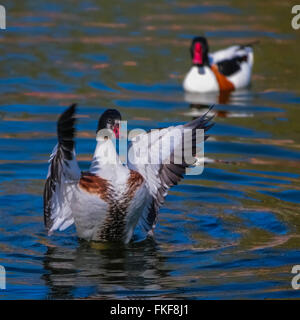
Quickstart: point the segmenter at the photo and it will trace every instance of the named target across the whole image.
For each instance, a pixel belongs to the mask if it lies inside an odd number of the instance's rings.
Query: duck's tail
[[[250,42],[245,44],[240,44],[240,48],[243,49],[247,47],[251,47],[251,48],[255,45],[259,44],[260,42],[260,40],[254,40]]]

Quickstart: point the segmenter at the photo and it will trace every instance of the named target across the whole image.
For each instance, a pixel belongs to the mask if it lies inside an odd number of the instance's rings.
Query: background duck
[[[222,50],[217,51],[213,53],[209,53],[209,48],[207,40],[205,37],[197,37],[193,39],[190,50],[193,64],[191,68],[185,77],[183,83],[184,90],[191,92],[196,92],[201,93],[223,91],[231,91],[233,90],[247,87],[250,83],[253,64],[254,59],[253,54],[252,44],[246,45],[234,45]]]

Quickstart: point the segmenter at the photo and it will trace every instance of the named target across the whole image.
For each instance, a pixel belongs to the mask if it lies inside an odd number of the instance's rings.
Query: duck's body
[[[139,222],[144,232],[151,232],[155,225],[159,208],[163,202],[169,188],[181,179],[185,170],[188,165],[184,163],[179,165],[173,163],[143,164],[130,163],[126,165],[121,163],[112,140],[105,137],[97,136],[97,144],[90,170],[86,172],[81,172],[77,163],[74,148],[74,122],[75,105],[73,105],[61,116],[58,122],[58,143],[51,156],[49,170],[44,192],[44,212],[45,224],[49,234],[56,230],[63,230],[75,223],[78,237],[86,240],[103,241],[121,241],[127,244],[132,237],[135,227]],[[195,129],[200,128],[207,130],[210,126],[205,116],[183,126],[172,127],[159,131],[159,140],[163,140],[175,128],[181,130],[188,128]],[[100,119],[98,129],[111,128],[116,134],[115,123],[121,119],[120,114],[115,110],[107,110],[112,114],[108,117],[105,112]],[[129,152],[137,150],[148,141],[148,134],[143,134],[138,142],[133,142]]]
[[[228,48],[211,53],[209,53],[208,45],[206,39],[202,37],[197,37],[192,41],[191,52],[193,65],[185,77],[183,83],[184,90],[190,92],[200,93],[224,91],[230,91],[247,87],[250,83],[253,64],[253,50],[251,46],[232,46]]]
[[[120,175],[107,179],[103,178],[98,175],[89,172],[83,173],[74,194],[75,198],[73,212],[74,220],[79,238],[97,241],[116,241],[121,240],[127,243],[131,238],[135,227],[139,218],[139,213],[145,205],[146,197],[146,190],[144,178],[138,173],[128,169]],[[116,172],[121,168],[112,168]]]

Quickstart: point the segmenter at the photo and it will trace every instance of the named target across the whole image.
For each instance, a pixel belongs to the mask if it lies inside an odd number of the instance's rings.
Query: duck
[[[203,143],[208,137],[206,131],[213,126],[212,117],[206,114],[182,125],[178,125],[137,134],[131,141],[127,152],[129,160],[125,163],[121,161],[116,148],[116,142],[120,142],[120,126],[122,119],[120,112],[115,109],[107,109],[99,118],[96,133],[96,148],[88,171],[81,171],[76,159],[75,142],[76,104],[73,104],[62,113],[57,121],[57,142],[50,156],[48,171],[43,193],[44,207],[44,223],[49,237],[55,230],[62,231],[75,224],[77,237],[86,241],[107,242],[120,242],[126,244],[132,239],[135,228],[138,224],[147,236],[152,236],[157,220],[159,211],[170,188],[178,183],[184,176],[186,168],[190,167],[192,162],[183,160],[179,165],[173,156],[182,146],[183,132],[187,129],[191,129],[192,137],[193,158],[195,151],[195,137],[197,129],[203,129]],[[176,131],[178,135],[169,155],[169,161],[166,161],[166,152],[162,152],[158,160],[153,164],[141,161],[134,161],[137,153],[143,147],[147,148],[142,150],[159,150],[162,143]],[[150,135],[153,131],[158,139],[150,139]]]
[[[253,46],[255,42],[245,45],[234,45],[210,54],[207,38],[200,36],[193,39],[190,47],[190,51],[192,59],[192,66],[184,78],[183,83],[183,87],[186,92],[202,93],[215,92],[228,92],[249,86],[251,79],[251,75],[254,61]]]

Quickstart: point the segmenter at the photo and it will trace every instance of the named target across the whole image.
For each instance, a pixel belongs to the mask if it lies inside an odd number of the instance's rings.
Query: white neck
[[[90,169],[90,172],[95,173],[99,173],[99,171],[101,171],[106,167],[113,167],[121,165],[121,163],[119,159],[119,157],[116,151],[115,145],[111,139],[109,139],[97,138],[97,143],[92,162]]]

